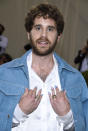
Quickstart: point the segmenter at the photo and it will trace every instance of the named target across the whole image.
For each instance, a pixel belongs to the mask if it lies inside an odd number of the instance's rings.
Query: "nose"
[[[47,32],[46,29],[42,29],[42,31],[41,36],[46,37],[47,36]]]

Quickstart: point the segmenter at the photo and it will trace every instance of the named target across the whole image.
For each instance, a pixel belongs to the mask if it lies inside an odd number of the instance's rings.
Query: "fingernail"
[[[63,91],[66,93],[66,90]]]

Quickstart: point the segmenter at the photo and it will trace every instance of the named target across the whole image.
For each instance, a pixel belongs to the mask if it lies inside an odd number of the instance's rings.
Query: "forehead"
[[[56,24],[54,20],[50,18],[37,17],[36,17],[34,21],[34,25],[38,25],[38,24],[46,26],[52,26],[56,27]]]

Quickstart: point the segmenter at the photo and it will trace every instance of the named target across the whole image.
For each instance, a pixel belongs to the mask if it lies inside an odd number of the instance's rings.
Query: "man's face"
[[[36,17],[34,21],[34,23],[33,27],[31,31],[28,35],[29,35],[29,37],[32,47],[34,53],[41,56],[44,56],[49,54],[52,53],[52,52],[54,49],[56,45],[57,41],[58,40],[60,36],[58,36],[58,35],[55,22],[54,20],[49,18],[45,19],[42,17]]]

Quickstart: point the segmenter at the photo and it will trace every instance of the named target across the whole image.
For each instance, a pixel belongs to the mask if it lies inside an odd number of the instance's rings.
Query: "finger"
[[[42,89],[39,90],[37,95],[40,96],[42,91]]]
[[[64,90],[64,94],[66,97],[66,90]]]
[[[39,104],[42,98],[42,95],[38,96],[36,96],[35,101],[37,105]]]
[[[41,100],[43,95],[40,95],[38,98],[38,99],[39,104]]]
[[[67,99],[67,102],[68,100],[66,93],[66,89],[64,92],[65,99]]]
[[[29,92],[29,96],[31,96],[31,98],[33,94],[33,90],[30,89]]]
[[[36,86],[33,91],[32,97],[33,96],[35,99],[37,88]]]
[[[24,93],[22,97],[24,97],[28,95],[29,90],[30,89],[26,88]]]
[[[48,94],[51,101],[52,97],[50,91]]]
[[[56,94],[57,96],[60,92],[58,87],[56,87]]]
[[[42,95],[38,96],[37,96],[35,100],[35,102],[37,105],[38,106],[42,98]]]
[[[55,95],[55,89],[54,88],[50,89],[52,90],[52,96]]]
[[[56,100],[57,96],[55,95],[53,95],[52,98],[54,100]]]
[[[37,100],[41,99],[41,95],[42,97],[41,93],[42,89],[40,89],[37,94],[35,98]]]
[[[65,89],[63,92],[62,90],[59,96],[60,97],[62,97],[65,102],[69,103],[66,93]]]

